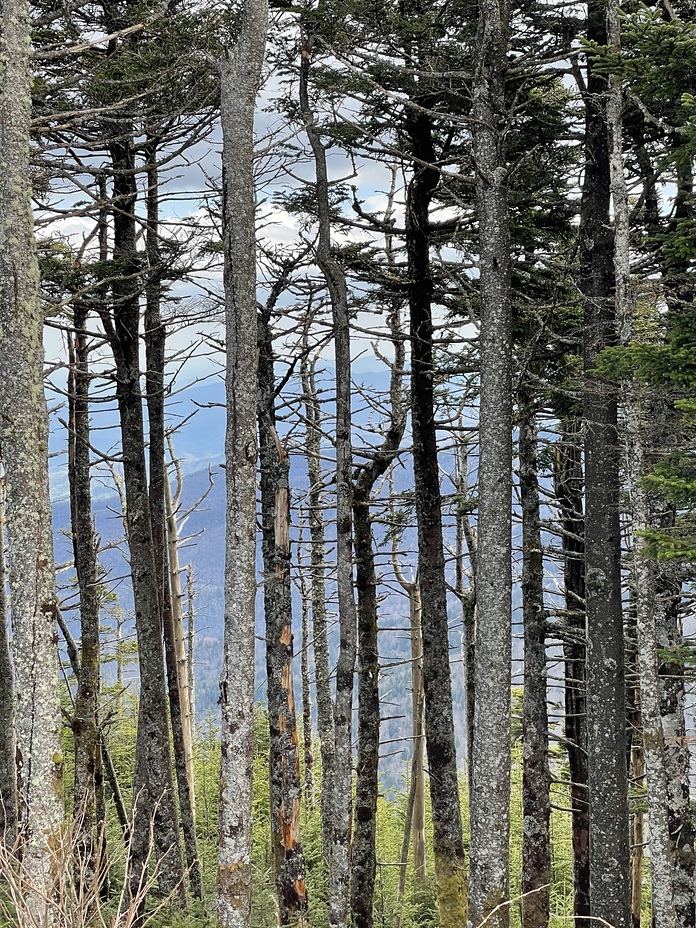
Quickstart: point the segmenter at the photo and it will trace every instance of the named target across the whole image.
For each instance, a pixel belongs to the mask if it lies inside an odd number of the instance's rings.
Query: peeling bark
[[[258,329],[259,366],[258,375],[258,415],[260,460],[264,610],[266,627],[266,662],[270,740],[271,840],[280,925],[289,925],[306,919],[308,909],[305,864],[300,832],[300,819],[302,790],[297,722],[294,697],[290,525],[290,461],[277,433],[275,407],[276,386],[269,303],[259,314]]]
[[[222,672],[220,680],[221,730],[221,790],[219,812],[217,915],[219,928],[249,928],[251,913],[252,778],[254,746],[254,652],[256,581],[256,422],[258,382],[256,284],[255,192],[253,165],[253,130],[255,103],[263,64],[268,26],[267,0],[247,0],[242,10],[241,31],[234,46],[225,50],[219,62],[223,140],[223,219],[227,368],[227,423],[225,445],[227,498],[225,586],[225,615]]]

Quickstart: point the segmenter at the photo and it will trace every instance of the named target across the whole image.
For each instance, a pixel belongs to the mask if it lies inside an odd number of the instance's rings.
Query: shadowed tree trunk
[[[256,581],[256,426],[258,383],[256,279],[255,192],[253,165],[255,103],[262,69],[268,26],[267,0],[246,0],[241,13],[241,29],[235,45],[225,50],[219,61],[221,85],[221,116],[223,135],[223,221],[227,370],[226,388],[227,422],[225,445],[227,490],[224,643],[220,683],[221,729],[221,790],[219,812],[217,907],[218,928],[249,928],[251,915],[252,781],[254,747],[254,649]]]
[[[589,767],[590,835],[590,905],[592,918],[603,918],[615,928],[627,928],[630,923],[630,871],[629,867],[624,650],[621,594],[619,504],[619,451],[617,435],[617,407],[615,387],[592,372],[598,352],[616,341],[615,327],[613,245],[609,213],[610,173],[607,125],[603,102],[608,85],[588,62],[585,101],[585,172],[582,192],[579,237],[580,284],[584,305],[584,382],[583,397],[585,428],[585,572],[587,632],[587,744]],[[586,39],[606,45],[605,6],[592,1],[588,8]]]
[[[560,511],[563,545],[563,572],[566,619],[563,637],[565,722],[565,742],[569,760],[572,827],[574,902],[574,915],[579,928],[592,928],[586,919],[589,914],[589,822],[585,661],[585,610],[583,483],[579,422],[571,421],[563,426],[556,452],[554,485]]]
[[[302,554],[304,540],[301,524],[298,548],[298,560],[301,606],[302,636],[301,671],[304,771],[304,785],[305,801],[309,809],[313,808],[314,794],[314,762],[310,673],[309,668],[310,622],[309,615],[310,597]]]
[[[264,610],[266,627],[266,660],[270,738],[271,839],[280,925],[287,925],[305,920],[307,913],[307,893],[304,858],[300,833],[300,819],[302,790],[298,735],[294,696],[290,527],[290,461],[277,433],[275,407],[276,390],[272,333],[270,319],[272,309],[286,282],[281,278],[274,288],[267,304],[259,314],[258,331],[259,364],[258,413],[261,495]]]
[[[476,193],[479,228],[481,322],[480,327],[481,382],[479,428],[479,494],[476,569],[475,701],[471,793],[471,862],[469,924],[478,925],[509,896],[510,707],[512,616],[511,534],[512,442],[510,259],[508,196],[508,173],[504,143],[507,114],[505,91],[510,12],[505,0],[480,0],[473,102]],[[506,928],[509,922],[509,906],[503,906],[489,919],[490,928]]]
[[[408,259],[411,354],[411,400],[415,497],[418,532],[418,578],[422,607],[423,677],[425,701],[425,731],[434,835],[433,846],[439,918],[443,928],[461,928],[466,916],[467,892],[453,718],[441,503],[434,393],[433,331],[432,314],[433,282],[430,260],[429,208],[439,180],[434,149],[432,123],[428,113],[411,111],[405,124],[416,163],[407,192],[406,211],[406,243]]]
[[[68,379],[69,410],[68,469],[73,550],[80,604],[80,653],[72,728],[74,737],[75,763],[73,802],[76,881],[80,892],[89,893],[93,889],[96,864],[94,834],[97,782],[100,766],[100,735],[98,721],[98,700],[100,685],[100,617],[101,595],[96,533],[93,522],[91,487],[89,402],[89,351],[86,332],[87,310],[78,299],[74,305],[74,335],[70,335],[70,369]]]
[[[522,587],[524,634],[523,759],[523,779],[522,894],[522,928],[544,928],[548,925],[551,875],[550,811],[550,785],[548,719],[546,675],[546,619],[543,588],[544,570],[541,536],[539,486],[537,468],[537,434],[535,410],[531,398],[520,390],[519,457],[520,494],[522,513]]]
[[[116,390],[121,430],[128,541],[135,613],[140,675],[140,694],[133,794],[135,811],[131,839],[130,893],[135,897],[151,851],[151,823],[154,819],[153,839],[159,862],[158,881],[163,894],[178,891],[183,900],[184,889],[178,814],[174,792],[162,634],[162,605],[154,550],[146,459],[140,371],[140,303],[137,280],[141,265],[136,245],[135,205],[137,196],[132,139],[127,135],[109,145],[114,172],[113,188],[114,270],[116,278],[113,284],[113,319],[107,308],[100,308],[100,316],[113,353],[116,369]]]
[[[58,840],[63,818],[63,758],[60,739],[60,713],[56,617],[57,609],[48,472],[48,416],[43,387],[43,314],[39,292],[39,273],[32,212],[29,149],[31,102],[31,36],[28,0],[4,0],[0,6],[0,372],[0,445],[5,469],[7,534],[16,698],[16,731],[19,768],[19,823],[26,874],[36,888],[26,901],[40,927],[52,922],[51,906],[45,906],[40,897],[51,899],[51,845]]]

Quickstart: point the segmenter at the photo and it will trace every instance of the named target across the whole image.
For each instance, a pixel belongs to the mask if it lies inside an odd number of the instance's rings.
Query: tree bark
[[[619,460],[616,388],[592,371],[599,351],[615,342],[614,272],[609,211],[610,189],[609,150],[605,108],[606,80],[598,75],[592,63],[588,62],[586,83],[585,166],[580,219],[580,284],[584,305],[584,380],[583,397],[585,425],[585,568],[587,631],[587,691],[590,833],[590,889],[592,918],[602,918],[616,928],[626,928],[630,923],[630,877],[626,753],[626,721],[623,622],[621,598],[619,507]],[[606,45],[605,6],[593,2],[588,6],[587,39]]]
[[[520,493],[522,513],[522,583],[524,638],[523,754],[522,928],[544,928],[548,925],[551,875],[550,813],[550,785],[548,718],[546,675],[546,616],[544,606],[544,569],[541,536],[540,504],[537,465],[537,433],[535,411],[530,397],[520,391],[519,451]]]
[[[344,272],[332,255],[331,236],[331,213],[325,148],[315,124],[308,93],[310,62],[314,39],[311,34],[304,34],[300,69],[300,104],[305,130],[313,152],[316,176],[316,203],[318,218],[317,262],[325,279],[332,309],[336,378],[336,538],[337,588],[340,646],[336,670],[336,696],[334,706],[334,731],[335,753],[329,916],[331,926],[346,926],[349,922],[349,903],[352,815],[352,726],[353,688],[357,647],[356,611],[353,580],[351,375],[350,329],[347,286]]]
[[[17,836],[18,812],[15,721],[16,702],[14,684],[14,675],[8,631],[9,612],[6,591],[7,580],[5,534],[6,525],[5,514],[5,480],[4,467],[0,460],[0,840],[5,848],[10,851],[15,848]]]
[[[301,605],[302,639],[301,670],[303,741],[304,765],[304,785],[305,801],[310,809],[314,806],[314,762],[312,716],[311,693],[309,662],[310,632],[310,595],[302,556],[303,538],[301,526],[298,553],[298,559]]]
[[[398,308],[389,315],[395,355],[391,370],[390,397],[390,424],[383,441],[368,464],[363,465],[354,484],[353,505],[355,532],[355,557],[357,572],[359,650],[358,655],[358,748],[356,774],[355,829],[351,873],[351,911],[355,928],[372,928],[377,860],[376,846],[380,718],[377,578],[370,506],[372,492],[377,481],[392,464],[401,444],[406,423],[406,412],[402,397],[402,384],[405,359],[404,342],[399,336]]]
[[[98,719],[98,701],[100,686],[100,617],[101,595],[96,533],[93,522],[91,484],[89,401],[89,350],[86,331],[87,310],[79,300],[74,305],[74,335],[70,336],[70,368],[68,382],[69,408],[68,467],[73,550],[80,604],[80,658],[72,726],[74,735],[75,764],[73,802],[76,882],[80,893],[91,893],[94,884],[96,848],[94,838],[97,780],[100,763],[100,737]]]
[[[270,742],[271,840],[280,925],[289,925],[306,919],[308,907],[304,857],[300,832],[300,820],[302,789],[297,722],[294,696],[290,527],[290,460],[276,430],[275,398],[276,388],[270,310],[268,306],[259,313],[258,332],[259,363],[258,380],[258,420],[260,457],[264,610],[266,629],[266,661]]]
[[[580,426],[576,420],[563,424],[560,440],[557,445],[554,481],[555,494],[558,501],[563,539],[563,574],[566,618],[563,638],[565,722],[565,743],[569,759],[572,826],[574,899],[574,915],[579,928],[591,928],[589,917],[589,822],[585,661],[585,614],[583,476],[579,430]]]
[[[3,0],[0,9],[0,366],[0,442],[6,482],[6,507],[10,598],[16,695],[16,730],[20,791],[19,824],[23,845],[23,863],[27,876],[37,889],[27,901],[39,926],[54,920],[41,903],[40,894],[52,896],[52,847],[58,839],[63,820],[62,769],[56,616],[57,611],[48,471],[48,418],[43,386],[43,315],[39,292],[39,273],[33,223],[29,158],[31,99],[31,30],[28,0]]]
[[[411,355],[411,400],[415,497],[418,529],[418,572],[422,609],[423,677],[425,700],[425,736],[429,771],[434,835],[433,846],[439,918],[443,928],[461,928],[466,916],[467,891],[453,719],[447,603],[442,526],[442,512],[435,417],[432,305],[433,283],[430,261],[429,208],[439,180],[434,149],[432,124],[429,114],[419,111],[409,113],[406,126],[416,164],[407,192],[406,211],[406,243],[408,260]]]
[[[113,285],[113,320],[106,307],[99,311],[113,352],[116,369],[116,390],[121,430],[128,541],[135,613],[140,675],[140,696],[133,791],[134,809],[130,851],[130,888],[135,898],[151,852],[151,825],[154,819],[153,839],[159,861],[158,880],[161,891],[166,895],[178,891],[183,899],[184,889],[178,814],[174,792],[162,634],[162,605],[154,550],[146,459],[139,356],[140,303],[137,279],[141,264],[136,245],[135,206],[137,196],[132,139],[127,135],[110,144],[114,174],[113,189],[114,261],[117,277]]]
[[[478,925],[509,897],[510,720],[512,579],[511,571],[512,443],[510,256],[508,198],[508,175],[504,144],[506,115],[505,90],[510,11],[505,0],[480,0],[473,102],[476,191],[479,227],[481,323],[480,328],[481,384],[479,420],[479,492],[476,584],[475,703],[471,809],[471,863],[469,924]],[[509,906],[502,906],[489,921],[496,928],[506,928],[509,922]]]
[[[306,345],[301,366],[301,375],[306,424],[305,438],[309,484],[309,503],[310,563],[313,643],[317,713],[317,723],[320,745],[321,769],[320,797],[323,859],[328,875],[331,858],[335,756],[335,745],[333,715],[333,701],[330,678],[331,674],[326,611],[325,544],[323,509],[321,450],[321,415],[314,375],[306,356]]]
[[[146,250],[148,262],[148,279],[146,287],[145,336],[147,373],[146,382],[149,434],[149,493],[154,557],[162,611],[163,633],[169,707],[179,807],[191,894],[199,900],[202,896],[202,881],[195,826],[192,755],[189,735],[188,701],[185,680],[185,661],[181,612],[181,592],[176,573],[177,588],[172,588],[170,554],[176,543],[170,545],[168,499],[170,492],[165,456],[165,400],[166,328],[161,315],[161,285],[162,263],[159,238],[159,173],[157,165],[157,143],[151,140],[145,150],[148,161],[147,220]]]
[[[267,0],[247,0],[243,7],[240,33],[234,46],[225,50],[219,62],[223,140],[223,219],[227,370],[227,423],[225,445],[227,497],[225,587],[225,616],[222,671],[220,680],[221,730],[221,791],[219,813],[217,915],[219,928],[249,928],[251,913],[251,883],[252,781],[254,746],[254,649],[256,582],[256,422],[258,385],[256,282],[255,193],[253,163],[255,103],[263,64],[268,26]]]

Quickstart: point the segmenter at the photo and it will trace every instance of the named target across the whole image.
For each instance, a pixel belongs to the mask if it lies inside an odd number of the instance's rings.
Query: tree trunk
[[[113,208],[114,240],[113,261],[119,275],[113,286],[113,320],[106,309],[101,311],[101,318],[114,355],[116,370],[116,389],[121,431],[128,538],[140,672],[140,696],[133,791],[134,809],[130,854],[130,885],[133,898],[139,894],[139,886],[151,852],[151,826],[154,819],[153,839],[159,861],[158,880],[161,891],[166,895],[178,891],[183,899],[184,889],[178,814],[174,793],[162,635],[162,607],[154,549],[147,472],[140,374],[139,339],[140,305],[137,283],[140,261],[136,245],[135,205],[137,196],[132,140],[127,136],[111,143],[110,150],[114,171]]]
[[[226,49],[219,61],[223,139],[223,230],[225,257],[224,275],[226,311],[227,378],[226,481],[227,489],[224,647],[220,684],[221,726],[221,791],[219,813],[217,912],[219,928],[249,928],[251,913],[252,776],[254,749],[254,649],[256,582],[256,421],[258,384],[256,282],[255,191],[253,164],[253,128],[255,104],[264,56],[268,24],[267,0],[247,0],[242,11],[241,30],[234,47]]]
[[[18,812],[16,750],[15,727],[15,705],[14,672],[10,648],[8,629],[8,616],[5,534],[5,481],[4,468],[0,460],[0,841],[6,850],[12,851],[16,847]]]
[[[189,706],[189,739],[192,752],[196,736],[196,712],[195,689],[195,611],[193,565],[189,563],[186,568],[187,627],[186,632],[187,637],[186,652],[186,678]],[[194,797],[194,810],[195,808],[195,795]]]
[[[89,351],[86,332],[87,310],[79,300],[74,303],[74,335],[70,336],[70,368],[68,380],[69,409],[68,464],[73,551],[79,593],[81,642],[73,721],[75,760],[73,803],[76,884],[80,893],[90,893],[94,886],[96,850],[94,840],[97,778],[100,758],[100,735],[98,721],[98,700],[100,685],[100,617],[101,595],[96,533],[93,522],[91,487],[89,392],[90,377],[88,361]]]
[[[300,69],[300,103],[305,129],[313,152],[316,176],[316,201],[319,229],[316,258],[326,282],[332,309],[336,378],[336,544],[337,588],[340,646],[336,670],[336,695],[334,709],[335,766],[334,771],[332,849],[331,853],[329,917],[331,926],[346,926],[349,922],[349,904],[352,810],[352,725],[353,689],[357,644],[356,612],[353,581],[351,374],[350,326],[346,280],[342,269],[332,255],[331,236],[331,212],[325,148],[316,127],[308,96],[309,73],[313,36],[305,34]]]
[[[304,785],[305,801],[309,809],[313,808],[314,792],[314,763],[311,694],[309,662],[310,630],[309,612],[310,598],[305,570],[302,558],[302,548],[303,544],[302,529],[300,527],[300,537],[298,549],[298,559],[301,605],[302,637],[301,670],[302,708],[303,731],[304,773]]]
[[[667,795],[669,826],[673,857],[673,895],[677,921],[680,928],[692,928],[696,922],[694,903],[695,832],[691,813],[690,792],[690,755],[685,722],[684,662],[670,655],[684,646],[680,618],[681,580],[673,565],[658,565],[656,572],[656,588],[655,617],[660,679],[660,706],[664,743],[664,762],[667,778]],[[669,507],[668,521],[673,521],[673,513]]]
[[[37,889],[27,900],[39,926],[52,922],[39,897],[51,898],[52,847],[59,839],[63,816],[62,774],[63,760],[60,739],[60,714],[56,617],[57,611],[48,471],[48,418],[43,386],[43,314],[39,293],[39,273],[33,224],[29,159],[29,136],[31,105],[31,38],[28,0],[3,0],[1,7],[0,50],[0,371],[0,442],[6,482],[6,507],[10,598],[16,695],[16,730],[20,793],[19,823],[23,846],[23,864],[28,878]]]
[[[512,439],[510,258],[507,169],[503,138],[506,118],[505,85],[510,10],[500,0],[479,0],[478,56],[473,93],[474,151],[479,229],[481,322],[480,327],[481,382],[479,428],[480,443],[478,529],[476,581],[475,708],[471,805],[471,861],[469,922],[475,927],[509,896],[509,855],[511,628],[511,533]],[[509,906],[502,906],[490,920],[492,928],[505,928],[509,922]]]
[[[408,261],[411,353],[411,399],[415,496],[418,528],[418,572],[422,609],[423,677],[425,700],[425,730],[434,834],[433,845],[439,918],[443,928],[460,928],[466,917],[467,893],[453,718],[447,604],[442,526],[442,513],[435,414],[432,306],[433,284],[430,261],[429,207],[439,180],[438,170],[431,166],[436,161],[430,115],[422,112],[410,112],[406,127],[417,164],[407,192],[406,213],[406,241]]]
[[[523,796],[522,881],[522,928],[544,928],[548,925],[551,875],[550,813],[550,785],[548,715],[546,683],[546,616],[544,606],[544,569],[541,536],[540,505],[537,466],[537,433],[534,408],[529,397],[520,392],[519,452],[520,494],[522,513],[522,585],[524,634],[523,758]]]
[[[302,790],[298,736],[294,697],[290,525],[290,461],[276,431],[275,398],[276,389],[270,311],[267,307],[259,313],[258,332],[259,364],[258,379],[258,418],[260,455],[264,610],[266,629],[266,660],[270,741],[271,838],[280,925],[288,925],[305,920],[307,913],[307,895],[304,858],[300,833],[300,818]]]
[[[370,507],[372,492],[377,481],[392,464],[401,444],[406,423],[406,412],[402,396],[402,386],[405,357],[404,341],[399,336],[399,309],[395,307],[390,315],[390,327],[394,337],[392,341],[395,355],[390,378],[390,424],[383,441],[368,464],[363,465],[354,486],[353,508],[355,531],[355,555],[357,574],[359,647],[358,718],[358,750],[356,775],[356,820],[353,847],[351,883],[351,910],[355,928],[372,928],[377,860],[376,846],[380,721],[377,579]]]
[[[327,626],[325,568],[325,540],[323,514],[323,478],[321,460],[321,414],[313,372],[307,360],[305,347],[301,368],[301,375],[306,424],[305,438],[309,484],[309,514],[312,623],[318,734],[320,742],[321,771],[320,797],[323,859],[328,875],[331,859],[335,749],[333,714],[333,701],[330,678],[331,672]]]
[[[146,247],[149,277],[146,288],[145,335],[147,372],[146,386],[149,432],[149,497],[152,525],[153,547],[161,606],[169,707],[180,814],[191,894],[198,899],[202,898],[202,876],[196,841],[192,757],[189,735],[188,696],[185,681],[185,661],[178,564],[170,564],[169,554],[177,543],[170,544],[168,499],[170,492],[165,456],[165,398],[166,328],[161,315],[161,286],[162,262],[159,244],[159,177],[156,142],[150,142],[145,153],[148,159],[147,222]],[[177,567],[175,590],[170,578]]]
[[[598,352],[615,341],[614,276],[611,227],[609,218],[610,172],[607,129],[603,101],[607,83],[588,61],[587,72],[585,143],[586,161],[580,215],[580,286],[584,302],[584,333],[585,503],[585,567],[587,631],[587,691],[590,833],[590,886],[592,918],[603,918],[615,928],[626,928],[630,923],[630,877],[626,753],[626,721],[623,622],[621,596],[619,504],[619,452],[617,436],[617,407],[615,387],[592,372]],[[593,2],[588,6],[587,39],[603,45],[607,42],[604,5]]]
[[[643,884],[642,873],[644,853],[643,845],[644,841],[644,815],[642,810],[638,809],[633,813],[632,822],[633,849],[631,859],[631,896],[632,928],[641,928],[642,898],[642,892]],[[634,788],[642,786],[645,771],[642,745],[633,743],[631,770]]]
[[[579,928],[592,928],[588,918],[590,912],[589,885],[589,821],[585,660],[585,617],[583,476],[579,438],[580,426],[577,420],[564,424],[557,447],[554,484],[560,512],[563,535],[563,567],[566,619],[563,638],[565,711],[565,742],[569,760],[572,825],[574,902],[574,916]]]

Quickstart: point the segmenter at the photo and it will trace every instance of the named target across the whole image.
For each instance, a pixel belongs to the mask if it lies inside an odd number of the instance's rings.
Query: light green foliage
[[[152,928],[214,928],[213,912],[217,855],[218,802],[220,754],[216,720],[213,716],[198,726],[195,753],[198,844],[203,866],[204,902],[191,904],[185,913],[178,905],[164,908],[147,923]],[[258,707],[255,726],[253,856],[254,893],[252,928],[273,928],[277,923],[270,840],[268,760],[269,756],[268,720],[265,711]],[[375,925],[395,926],[398,908],[399,864],[408,792],[406,767],[401,787],[380,792],[378,803],[377,857],[378,865],[375,898]],[[551,827],[552,851],[551,928],[566,927],[573,908],[572,877],[572,846],[567,759],[563,747],[557,742],[551,753],[553,783]],[[302,838],[306,862],[310,905],[310,928],[324,928],[328,922],[328,890],[321,858],[321,823],[318,795],[321,779],[320,754],[315,744],[315,800],[311,807],[305,802],[302,814]],[[521,689],[513,694],[513,733],[510,858],[511,862],[510,928],[521,928],[520,886],[522,835],[522,746],[519,719]],[[425,890],[418,895],[414,893],[412,859],[408,863],[405,895],[401,912],[401,928],[438,928],[429,794],[426,789],[426,840],[427,878]],[[127,805],[130,801],[138,702],[128,693],[121,699],[119,711],[109,728],[108,742]],[[114,860],[111,872],[112,893],[116,894],[122,885],[124,860],[123,842],[107,786],[109,856]],[[72,735],[66,726],[63,741],[66,779],[69,785],[73,776]],[[460,783],[465,847],[469,845],[467,784],[463,776]],[[649,876],[647,862],[644,866],[643,924],[649,926]],[[632,811],[645,807],[644,790],[635,788],[631,797]],[[70,712],[68,691],[64,691],[64,708]]]

